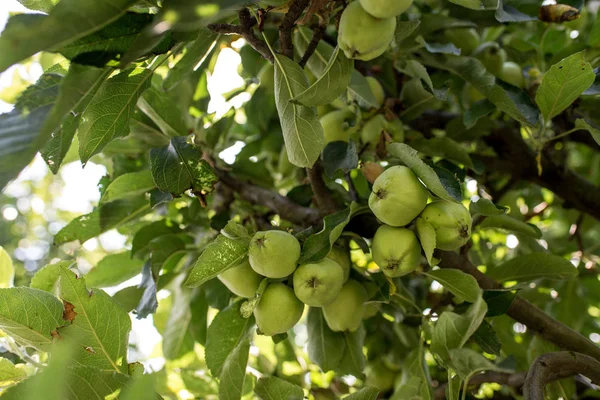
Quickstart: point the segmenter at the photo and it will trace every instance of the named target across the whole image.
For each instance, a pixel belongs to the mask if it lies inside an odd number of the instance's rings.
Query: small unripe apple
[[[343,12],[339,23],[338,44],[340,48],[345,54],[347,58],[369,61],[383,54],[389,45],[393,38],[396,26],[396,21],[395,17],[390,17],[383,19],[376,18],[367,13],[357,0],[349,4]]]
[[[336,262],[330,259],[326,258],[316,263],[304,264],[299,266],[294,273],[293,278],[294,292],[297,298],[307,305],[315,307],[322,307],[331,303],[337,296],[344,282],[344,272],[341,266]]]
[[[363,126],[360,133],[362,144],[368,144],[370,148],[375,148],[380,139],[382,132],[387,129],[388,123],[385,117],[381,114],[377,114],[372,118],[367,121]]]
[[[343,268],[344,282],[348,279],[350,272],[351,266],[351,262],[349,254],[347,249],[337,246],[333,246],[330,252],[328,253],[327,258],[332,260],[339,264]]]
[[[461,55],[467,55],[471,53],[479,46],[480,38],[479,34],[475,29],[471,28],[460,28],[456,29],[450,29],[445,31],[445,35],[448,39],[452,43],[457,47],[461,49]]]
[[[240,264],[223,272],[218,275],[219,280],[233,293],[238,296],[246,298],[253,297],[258,289],[258,288],[264,277],[261,276],[254,271],[247,260]]]
[[[341,141],[348,142],[350,134],[356,131],[356,127],[350,125],[350,122],[355,118],[354,112],[348,108],[343,109],[330,112],[320,118],[320,122],[323,127],[325,138],[325,142],[327,143],[335,141]]]
[[[380,267],[384,274],[390,277],[399,277],[407,274],[415,270],[420,265],[421,251],[421,247],[414,232],[405,228],[397,228],[386,225],[382,225],[378,229],[373,239],[371,249],[374,262]]]
[[[524,78],[522,68],[516,63],[510,61],[506,61],[503,65],[499,75],[499,78],[506,82],[510,84],[521,88],[523,86]]]
[[[289,287],[282,283],[275,282],[268,285],[262,295],[254,311],[254,315],[258,327],[263,334],[270,336],[286,332],[294,326],[300,319],[303,313],[304,305],[294,294],[293,290]]]
[[[505,50],[499,47],[498,43],[486,43],[478,48],[475,53],[475,55],[483,64],[487,70],[491,73],[498,76],[501,71],[503,65],[506,60],[507,56]]]
[[[404,166],[393,166],[384,171],[376,180],[373,185],[373,189],[369,199],[369,206],[377,218],[386,224],[393,226],[405,226],[418,216],[425,207],[427,202],[428,194],[427,190],[410,169]]]
[[[259,274],[271,278],[283,278],[293,273],[296,268],[301,251],[300,245],[297,239],[292,235],[283,231],[271,230],[269,231],[260,231],[255,234],[251,240],[249,247],[249,261],[253,270]]]
[[[399,15],[410,8],[414,0],[360,0],[360,3],[364,10],[374,17],[377,18],[386,18],[395,17]]]
[[[365,385],[372,386],[378,389],[382,392],[386,392],[394,388],[395,379],[397,374],[386,366],[380,358],[376,360],[371,362],[366,366],[365,371],[366,378]]]
[[[323,315],[330,329],[337,332],[346,331],[356,331],[360,326],[365,310],[365,303],[368,299],[367,293],[364,287],[357,281],[350,279],[343,286],[335,300],[328,305],[323,307]]]
[[[366,79],[373,94],[374,95],[378,105],[380,107],[384,104],[385,98],[385,93],[383,88],[379,81],[374,77],[370,76],[369,75]]]
[[[462,205],[463,204],[440,200],[428,204],[423,211],[420,216],[434,228],[436,235],[436,248],[443,250],[454,250],[462,246],[467,243],[471,235],[471,216],[467,208]]]

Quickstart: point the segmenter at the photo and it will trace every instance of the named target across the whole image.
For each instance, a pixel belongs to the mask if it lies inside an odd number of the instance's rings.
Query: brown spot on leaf
[[[51,333],[52,338],[56,340],[62,340],[62,338],[58,332],[57,330],[53,330]]]
[[[92,354],[96,354],[95,350],[92,347],[88,346],[84,346],[85,351],[87,351],[87,352]]]
[[[65,300],[64,303],[63,320],[68,321],[72,323],[74,320],[77,314],[74,309],[75,308],[73,304]]]

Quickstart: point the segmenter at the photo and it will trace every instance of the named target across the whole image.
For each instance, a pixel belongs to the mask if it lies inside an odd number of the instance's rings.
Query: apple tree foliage
[[[53,235],[51,248],[39,258],[44,264],[24,269],[16,250],[27,233],[17,227],[23,216],[0,220],[0,343],[0,387],[6,399],[323,399],[376,400],[495,398],[500,399],[579,399],[597,397],[600,375],[600,285],[597,263],[600,257],[600,19],[597,1],[570,0],[548,6],[533,0],[424,0],[389,2],[401,15],[386,17],[385,1],[303,0],[250,2],[238,0],[18,0],[32,12],[12,15],[0,37],[0,72],[37,60],[44,71],[30,86],[17,76],[2,98],[15,108],[0,116],[0,189],[6,187],[39,153],[54,175],[71,162],[103,164],[109,172],[98,183],[100,199],[90,213],[71,216]],[[300,253],[279,248],[284,263],[314,265],[302,270],[319,272],[326,256],[349,267],[335,279],[345,299],[324,307],[306,307],[294,296],[292,276],[263,279],[248,266],[248,254],[256,231],[285,230],[299,243]],[[410,173],[419,193],[402,184],[392,187],[399,208],[419,197],[420,209],[398,228],[411,240],[411,267],[400,274],[384,274],[371,253],[373,239],[382,222],[401,219],[392,206],[369,209],[374,182],[385,170],[399,165]],[[212,111],[209,84],[225,51],[238,53],[243,85],[224,96],[237,104],[223,112]],[[434,212],[415,218],[428,201],[448,202],[470,210],[460,245],[439,249],[439,222]],[[131,318],[150,318],[163,339],[155,354],[167,360],[161,368],[131,361]],[[122,252],[104,252],[87,268],[78,263],[85,242],[115,228],[128,239]],[[277,327],[283,319],[293,329],[267,337],[255,324],[259,319]],[[235,289],[224,273],[243,266],[246,286]],[[393,252],[409,244],[382,237],[374,248]],[[132,278],[141,275],[141,283],[107,291]],[[304,292],[305,302],[330,301],[331,293],[322,293],[317,301]],[[358,292],[340,288],[342,274]],[[52,190],[46,186],[45,207],[52,207]],[[4,195],[0,206],[10,206],[18,200]],[[222,154],[242,148],[229,163]],[[274,302],[260,303],[265,292]],[[381,18],[366,16],[363,7]],[[331,323],[345,314],[350,320]]]

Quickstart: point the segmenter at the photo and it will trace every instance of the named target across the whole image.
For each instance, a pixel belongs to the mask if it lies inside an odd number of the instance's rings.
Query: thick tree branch
[[[216,170],[218,176],[221,182],[232,189],[243,199],[254,204],[261,205],[280,215],[284,219],[299,225],[304,226],[315,224],[319,224],[321,215],[318,209],[300,206],[289,199],[273,191],[238,180],[221,170]]]
[[[290,3],[288,11],[279,26],[280,48],[280,52],[288,58],[293,59],[293,54],[292,31],[296,22],[299,18],[310,2],[310,0],[294,0]]]
[[[272,63],[274,59],[273,55],[266,44],[255,35],[253,31],[253,27],[256,23],[255,19],[251,16],[247,8],[242,8],[238,13],[238,17],[240,21],[240,25],[226,24],[212,24],[208,25],[208,28],[218,33],[225,34],[234,34],[242,36],[246,41],[252,47],[266,59]]]
[[[522,387],[525,381],[526,373],[508,373],[493,371],[489,371],[484,373],[473,376],[469,381],[469,387],[478,387],[484,383],[496,383],[518,389]],[[442,400],[446,399],[446,388],[447,384],[442,384],[434,391],[434,400]]]
[[[517,296],[513,301],[507,312],[510,317],[526,326],[530,330],[536,333],[543,338],[555,344],[563,349],[574,351],[590,355],[600,361],[600,348],[583,335],[560,322],[552,318],[534,305],[523,299]],[[482,289],[489,290],[498,289],[502,287],[498,282],[479,271],[475,265],[471,263],[467,256],[445,251],[441,253],[440,268],[446,268],[459,269],[475,277],[479,285]]]
[[[578,353],[564,351],[542,354],[533,362],[528,372],[524,385],[524,400],[544,400],[545,396],[544,391],[547,384],[553,381],[569,377],[580,374],[585,376],[591,380],[594,384],[600,384],[600,362],[597,360],[587,355]]]

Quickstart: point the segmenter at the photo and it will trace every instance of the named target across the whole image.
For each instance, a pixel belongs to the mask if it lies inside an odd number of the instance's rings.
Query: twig
[[[338,207],[330,193],[322,177],[323,167],[320,161],[317,161],[313,166],[313,168],[307,168],[307,174],[315,197],[315,201],[317,206],[323,215],[327,215],[337,211]]]
[[[482,374],[473,376],[469,381],[469,387],[478,387],[484,383],[496,383],[518,389],[523,386],[526,375],[524,372],[518,373],[508,373],[493,371],[489,371]],[[446,390],[447,384],[445,383],[436,388],[434,392],[434,400],[442,400],[446,399]]]
[[[350,196],[353,201],[357,202],[359,201],[359,197],[356,188],[352,179],[350,175],[350,171],[345,174],[345,179],[348,185],[349,191]]]
[[[325,32],[326,25],[319,23],[313,30],[313,35],[311,40],[307,47],[305,52],[300,61],[299,60],[299,65],[304,68],[309,59],[313,54],[323,36],[324,30]]]
[[[280,52],[288,58],[293,59],[293,54],[292,31],[296,22],[308,5],[311,0],[294,0],[290,3],[288,11],[279,26]]]
[[[544,391],[547,384],[553,381],[580,374],[584,375],[596,384],[600,384],[600,362],[596,359],[584,354],[573,352],[561,351],[559,352],[547,353],[540,356],[533,362],[527,374],[524,385],[524,400],[544,400],[545,396]]]
[[[240,25],[228,24],[212,24],[208,25],[208,28],[218,33],[225,34],[234,34],[242,36],[250,46],[254,48],[258,52],[266,59],[272,63],[274,60],[273,56],[266,44],[255,35],[253,31],[253,27],[256,23],[255,19],[251,17],[250,13],[247,8],[242,8],[238,13],[238,17],[240,21]]]

